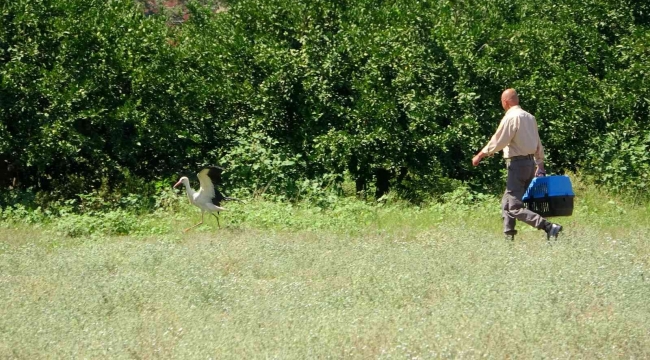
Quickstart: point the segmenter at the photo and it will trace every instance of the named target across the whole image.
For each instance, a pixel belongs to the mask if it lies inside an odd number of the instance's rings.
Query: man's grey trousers
[[[522,221],[529,225],[539,229],[545,229],[547,222],[543,217],[525,208],[522,199],[525,192],[535,175],[536,169],[535,161],[530,157],[520,157],[507,160],[506,164],[508,172],[506,186],[506,190],[502,199],[502,213],[504,224],[504,233],[508,235],[514,235],[518,232],[515,230],[516,220]]]

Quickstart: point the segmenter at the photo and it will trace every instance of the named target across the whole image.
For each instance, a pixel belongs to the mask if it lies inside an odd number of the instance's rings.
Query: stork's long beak
[[[178,186],[183,182],[179,180],[173,187],[174,188],[178,187]]]

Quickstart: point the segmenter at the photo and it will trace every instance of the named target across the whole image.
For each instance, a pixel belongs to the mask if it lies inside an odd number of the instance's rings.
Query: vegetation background
[[[225,166],[227,186],[250,194],[261,191],[297,199],[315,184],[336,189],[348,178],[370,195],[383,195],[389,188],[403,198],[416,202],[466,185],[479,192],[500,191],[501,162],[496,156],[479,169],[472,168],[469,159],[488,139],[502,115],[498,95],[509,86],[519,90],[524,108],[536,115],[552,172],[579,171],[612,190],[643,197],[648,182],[649,110],[650,5],[642,1],[584,0],[545,0],[345,1],[252,0],[167,2],[171,9],[153,2],[82,0],[16,0],[0,4],[0,158],[14,169],[22,189],[46,190],[47,197],[68,198],[94,191],[153,194],[155,181],[171,182],[181,174],[193,173],[205,162]]]
[[[17,0],[0,2],[0,358],[410,358],[650,358],[650,272],[648,198],[650,130],[650,3],[630,0],[326,0],[137,1],[129,0]],[[522,226],[517,241],[506,245],[501,238],[499,202],[504,173],[499,155],[473,169],[470,160],[494,131],[502,114],[498,96],[507,86],[518,89],[524,107],[537,117],[551,172],[570,174],[576,194],[574,216],[556,220],[566,226],[559,241],[545,241],[544,233]],[[197,222],[198,210],[170,188],[180,175],[192,175],[205,163],[225,166],[226,194],[247,200],[230,205],[217,231],[214,218],[184,236],[179,230]]]
[[[199,212],[183,198],[168,191],[158,210],[141,215],[122,210],[52,214],[17,207],[3,212],[0,224],[0,357],[13,359],[72,358],[148,359],[153,358],[274,358],[293,359],[316,358],[647,358],[650,354],[650,288],[649,207],[622,202],[574,180],[577,199],[573,217],[557,219],[566,227],[558,241],[545,242],[545,233],[522,226],[516,242],[508,244],[501,238],[498,197],[484,196],[472,199],[472,194],[457,189],[441,201],[419,207],[391,199],[376,205],[350,197],[340,198],[326,209],[304,201],[297,203],[258,200],[231,206],[228,214],[223,213],[219,231],[213,218],[187,235],[179,230],[197,221]]]

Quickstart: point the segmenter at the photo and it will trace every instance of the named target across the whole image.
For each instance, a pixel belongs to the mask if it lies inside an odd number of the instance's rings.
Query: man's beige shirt
[[[535,117],[518,106],[512,106],[506,113],[499,125],[495,133],[487,144],[482,150],[484,154],[491,155],[499,151],[503,150],[503,156],[507,159],[515,156],[530,155],[534,155],[536,164],[543,162],[544,158],[543,146],[539,137],[537,123]]]

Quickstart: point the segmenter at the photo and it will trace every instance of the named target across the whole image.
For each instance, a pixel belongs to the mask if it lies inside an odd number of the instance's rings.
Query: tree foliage
[[[502,114],[498,98],[503,88],[514,87],[520,92],[523,107],[537,116],[550,167],[556,172],[583,167],[614,175],[621,171],[593,165],[606,160],[598,149],[609,145],[614,157],[626,146],[611,147],[620,142],[639,147],[646,137],[619,135],[620,128],[648,133],[650,8],[642,2],[601,0],[570,1],[476,0],[343,0],[331,1],[231,0],[225,12],[208,2],[185,2],[190,19],[179,25],[171,25],[163,13],[146,16],[143,6],[130,0],[16,0],[0,4],[0,154],[21,165],[23,186],[74,192],[123,183],[127,178],[159,179],[193,171],[206,162],[228,167],[227,179],[238,186],[294,194],[305,179],[336,183],[348,175],[357,181],[358,190],[377,187],[379,196],[389,187],[413,199],[448,190],[458,179],[478,188],[490,188],[499,175],[500,160],[490,159],[486,168],[474,169],[469,161],[495,129]],[[642,175],[642,157],[634,157],[629,182]]]

